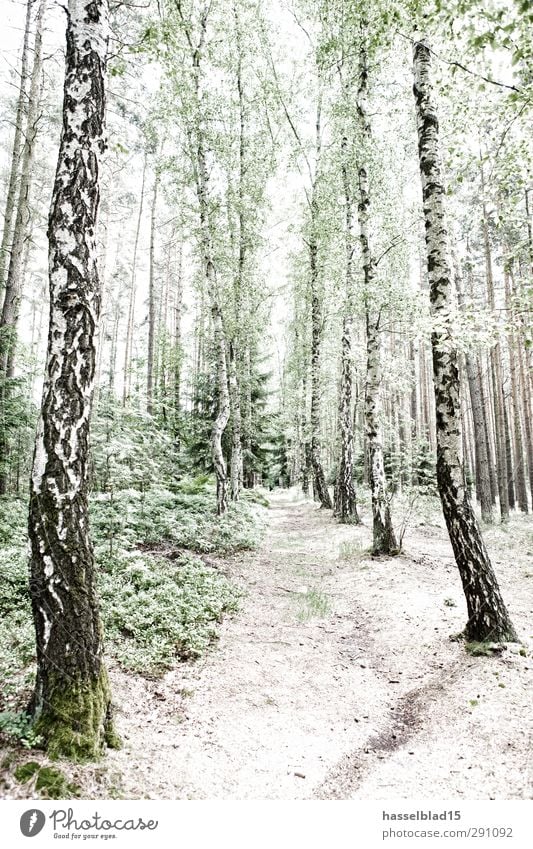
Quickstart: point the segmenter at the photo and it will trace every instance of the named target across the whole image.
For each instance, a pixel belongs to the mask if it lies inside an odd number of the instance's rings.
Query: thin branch
[[[406,242],[408,239],[397,236],[392,242],[380,255],[375,261],[374,265],[377,267],[380,262],[388,253],[399,245]]]
[[[512,85],[511,85],[497,81],[467,67],[461,63],[455,60],[449,60],[438,54],[430,47],[426,44],[427,48],[432,55],[439,60],[451,66],[457,67],[467,73],[490,84],[520,93],[524,90]],[[398,30],[396,32],[402,37],[407,40],[412,44],[416,44],[416,40]]]

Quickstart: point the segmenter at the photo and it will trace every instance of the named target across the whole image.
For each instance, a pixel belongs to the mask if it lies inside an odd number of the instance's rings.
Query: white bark
[[[444,188],[439,147],[439,124],[431,87],[431,52],[425,39],[414,34],[414,94],[416,103],[420,169],[422,185],[428,271],[432,314],[439,318],[439,329],[432,333],[433,372],[436,408],[437,463],[437,482],[450,539],[462,581],[469,615],[464,635],[470,640],[514,640],[516,636],[497,583],[465,485],[462,461],[460,391],[457,352],[452,331],[452,281],[449,261],[444,203]]]

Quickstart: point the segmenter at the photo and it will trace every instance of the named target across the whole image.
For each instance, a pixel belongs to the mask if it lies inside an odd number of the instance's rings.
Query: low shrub
[[[197,558],[184,555],[174,561],[137,553],[122,554],[102,564],[99,582],[108,651],[125,667],[140,672],[157,672],[169,667],[177,659],[194,659],[201,655],[216,637],[216,624],[220,622],[223,614],[236,610],[240,593],[226,578]]]

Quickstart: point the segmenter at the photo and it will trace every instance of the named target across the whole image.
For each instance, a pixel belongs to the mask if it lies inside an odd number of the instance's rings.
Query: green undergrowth
[[[219,517],[214,512],[214,490],[207,486],[199,492],[173,491],[167,488],[154,487],[147,493],[133,489],[110,493],[102,493],[94,497],[92,505],[92,525],[95,542],[100,548],[105,547],[112,553],[117,550],[130,550],[139,543],[155,545],[166,541],[177,547],[200,553],[215,553],[228,554],[239,550],[256,548],[260,538],[260,508],[245,496],[239,504],[231,504],[225,516]]]
[[[223,616],[237,609],[241,592],[218,569],[203,562],[199,555],[206,554],[227,556],[235,552],[256,547],[262,535],[264,495],[247,492],[239,504],[232,505],[224,517],[216,517],[213,482],[206,476],[184,478],[171,488],[153,486],[144,492],[134,488],[92,495],[91,518],[107,656],[129,670],[149,674],[159,674],[178,660],[190,660],[199,657],[216,638],[217,628]],[[27,504],[25,499],[0,500],[0,676],[2,683],[0,702],[0,733],[28,747],[36,745],[23,710],[32,691],[35,659],[34,634],[28,588]]]
[[[124,667],[140,672],[157,673],[169,667],[176,659],[186,660],[198,658],[216,637],[217,627],[224,614],[237,610],[239,591],[226,578],[194,556],[184,555],[174,561],[135,552],[130,554],[122,553],[112,559],[108,558],[100,576],[100,588],[102,612],[106,630],[108,650]]]
[[[80,796],[80,790],[79,786],[68,781],[64,774],[57,767],[46,766],[34,761],[30,761],[16,766],[13,774],[19,784],[31,784],[36,796],[51,799],[65,799],[76,798]]]

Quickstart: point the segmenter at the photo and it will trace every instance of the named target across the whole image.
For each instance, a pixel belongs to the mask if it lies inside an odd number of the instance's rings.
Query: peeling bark
[[[400,551],[392,525],[384,466],[383,451],[380,435],[380,397],[382,376],[381,365],[380,310],[372,309],[370,305],[376,292],[376,263],[372,252],[369,228],[370,196],[369,190],[367,156],[372,142],[371,127],[367,116],[366,105],[368,94],[368,63],[365,23],[360,45],[357,108],[358,127],[361,141],[357,157],[359,200],[358,204],[359,222],[359,236],[361,245],[366,298],[366,322],[367,364],[364,413],[369,467],[369,481],[371,490],[373,519],[373,554],[395,555]]]
[[[31,705],[36,732],[44,736],[49,754],[83,759],[99,757],[105,745],[117,743],[112,731],[110,690],[103,658],[103,639],[95,583],[94,560],[88,522],[88,444],[96,359],[95,332],[99,316],[101,295],[97,263],[96,227],[99,202],[99,169],[104,148],[105,71],[108,41],[108,0],[70,0],[68,9],[67,42],[62,132],[48,228],[49,248],[50,316],[45,379],[30,485],[29,533],[31,545],[31,572],[30,587],[37,646],[37,677]]]
[[[468,610],[468,620],[464,633],[467,639],[479,641],[499,641],[516,640],[516,635],[497,583],[465,485],[461,452],[460,394],[457,352],[452,334],[452,282],[449,262],[444,203],[444,190],[439,147],[439,121],[432,97],[431,74],[431,54],[426,40],[415,33],[414,48],[414,87],[419,145],[419,158],[426,229],[426,248],[432,312],[445,327],[432,333],[433,369],[436,410],[437,462],[437,481],[445,520],[462,582]]]

